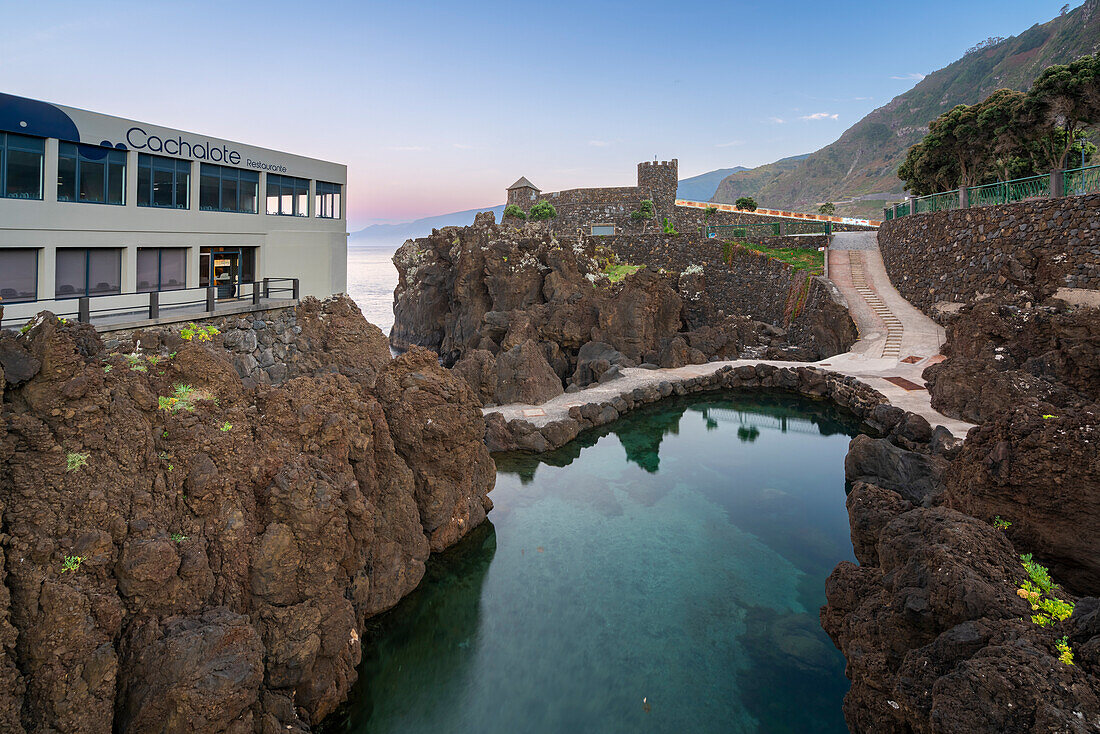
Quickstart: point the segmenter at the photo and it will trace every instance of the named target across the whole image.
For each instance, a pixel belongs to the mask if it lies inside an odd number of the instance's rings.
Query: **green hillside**
[[[762,207],[810,211],[823,201],[835,201],[841,214],[874,217],[881,214],[883,200],[901,196],[904,187],[895,174],[909,147],[924,137],[928,122],[957,104],[975,104],[1000,87],[1025,90],[1044,68],[1100,51],[1100,0],[1089,0],[1083,5],[1046,23],[1036,25],[1017,36],[980,46],[950,65],[927,76],[912,89],[875,110],[851,127],[835,142],[793,163],[791,159],[732,174],[721,182],[712,200],[732,204],[739,196],[752,195]]]

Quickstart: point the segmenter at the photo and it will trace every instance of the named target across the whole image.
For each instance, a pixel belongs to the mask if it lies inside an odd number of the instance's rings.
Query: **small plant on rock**
[[[180,337],[187,341],[210,341],[216,335],[220,333],[218,329],[212,325],[197,325],[193,322],[190,322],[180,330]]]
[[[103,369],[104,373],[108,373],[113,369],[112,365],[108,364],[106,365],[105,365]]]
[[[1066,636],[1062,636],[1055,644],[1056,649],[1059,654],[1059,661],[1067,665],[1074,665],[1073,653]]]
[[[174,391],[172,396],[159,396],[158,401],[158,408],[167,412],[175,413],[181,410],[194,411],[194,388],[189,385],[178,384],[174,386]]]
[[[994,518],[992,523],[995,528],[1001,530],[1005,530],[1012,525],[1012,523],[1002,518],[999,515]]]
[[[142,360],[142,356],[136,353],[133,353],[125,356],[131,371],[144,372],[148,372],[147,367]]]
[[[664,234],[673,235],[677,235],[678,233],[669,219],[665,217],[662,224],[662,229]]]
[[[180,533],[171,533],[170,537],[172,541],[177,543],[181,543],[189,539],[189,537]]]
[[[517,204],[508,204],[503,211],[503,218],[507,218],[510,217],[525,221],[527,220],[527,213],[522,210]]]
[[[20,335],[26,335],[30,331],[33,326],[33,321],[31,321],[22,326],[19,330]]]
[[[72,452],[68,452],[66,456],[67,472],[73,472],[78,471],[88,464],[89,453]]]
[[[64,556],[61,572],[77,572],[86,558],[82,556],[71,555],[71,556]]]
[[[1033,560],[1032,554],[1021,555],[1022,564],[1029,577],[1017,591],[1017,595],[1029,603],[1034,613],[1031,618],[1035,624],[1045,627],[1067,619],[1073,612],[1075,606],[1052,595],[1060,588],[1051,578],[1047,569]]]
[[[232,426],[229,422],[225,422],[220,428],[220,431],[224,432],[228,432],[232,430]]]

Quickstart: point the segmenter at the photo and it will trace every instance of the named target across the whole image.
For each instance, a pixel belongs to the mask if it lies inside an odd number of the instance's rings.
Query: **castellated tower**
[[[653,199],[658,219],[665,217],[673,218],[675,211],[675,203],[678,184],[678,159],[673,159],[669,161],[647,161],[638,164],[637,182],[639,191],[643,197],[649,196]]]

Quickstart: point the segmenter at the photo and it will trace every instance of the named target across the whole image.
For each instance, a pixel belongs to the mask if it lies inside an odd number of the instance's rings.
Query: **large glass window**
[[[187,248],[139,248],[137,252],[137,291],[142,292],[184,289],[186,281]]]
[[[274,215],[309,217],[308,203],[309,195],[309,180],[272,174],[267,174],[267,213]]]
[[[2,248],[0,252],[0,299],[5,303],[35,300],[37,298],[38,250],[30,248]]]
[[[121,293],[121,250],[113,248],[60,248],[56,250],[55,295],[59,298],[116,294]]]
[[[43,199],[43,184],[44,139],[14,134],[0,133],[0,195],[8,198],[29,199]]]
[[[259,181],[259,173],[235,168],[202,163],[200,171],[200,209],[206,211],[215,211],[245,213],[257,213],[257,208]]]
[[[326,218],[339,219],[341,215],[341,192],[342,188],[340,184],[318,181],[316,182],[315,215],[319,218]]]
[[[58,200],[68,202],[102,203],[120,205],[125,204],[125,185],[126,151],[110,148],[63,142],[59,143],[58,179]]]
[[[138,159],[138,206],[184,209],[189,209],[191,161],[140,153]]]

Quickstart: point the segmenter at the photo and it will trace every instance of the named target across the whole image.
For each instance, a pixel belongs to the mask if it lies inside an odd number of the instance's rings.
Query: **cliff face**
[[[708,267],[657,249],[652,240],[640,235],[629,261],[608,267],[618,251],[597,243],[598,238],[556,238],[546,227],[535,224],[518,227],[493,224],[492,213],[485,213],[470,227],[444,229],[426,238],[406,242],[393,257],[400,276],[394,299],[395,324],[389,340],[399,350],[415,344],[438,351],[444,363],[462,373],[486,403],[543,402],[570,386],[583,387],[598,380],[614,379],[619,368],[646,364],[674,367],[753,354],[778,359],[810,360],[843,351],[856,337],[849,318],[808,280],[786,271],[787,266],[754,253],[743,253],[758,267],[750,272],[724,271],[720,245],[708,241],[697,257],[711,256]],[[740,277],[744,288],[769,289],[780,279],[785,284],[767,304],[767,315],[739,312],[742,302],[710,280],[720,268],[724,278]],[[786,309],[802,312],[810,301],[813,312],[839,316],[836,327],[826,327],[811,317],[782,326],[753,318],[782,320]],[[629,263],[638,267],[615,283],[606,275]]]
[[[297,319],[314,350],[285,385],[246,387],[221,349],[192,342],[130,357],[106,351],[93,329],[41,316],[25,335],[0,334],[0,503],[4,533],[0,595],[0,730],[16,732],[191,731],[234,732],[303,730],[336,708],[354,681],[364,620],[393,605],[419,583],[429,553],[452,544],[484,520],[496,471],[483,443],[484,426],[475,397],[466,384],[438,366],[434,353],[417,349],[391,360],[385,339],[347,300],[303,303]]]

